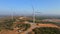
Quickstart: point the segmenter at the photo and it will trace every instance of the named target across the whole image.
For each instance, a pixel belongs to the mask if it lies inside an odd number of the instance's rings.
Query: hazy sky
[[[32,14],[33,10],[32,12],[32,4],[33,6],[35,11],[37,12],[41,12],[41,14],[51,14],[60,15],[60,0],[0,0],[0,15],[8,15],[13,13],[16,14],[21,14],[19,15],[24,14],[22,15],[28,14],[26,15],[31,14]]]

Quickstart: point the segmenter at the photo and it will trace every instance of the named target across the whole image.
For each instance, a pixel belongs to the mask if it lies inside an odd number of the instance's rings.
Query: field
[[[31,17],[27,17],[17,16],[19,17],[14,16],[12,20],[11,16],[8,17],[0,18],[0,34],[60,34],[60,24],[56,24],[59,23],[60,19],[49,19],[51,18],[47,19],[41,19],[41,20],[36,18],[36,20],[34,24],[33,21]],[[50,21],[49,22],[49,20],[50,20]]]

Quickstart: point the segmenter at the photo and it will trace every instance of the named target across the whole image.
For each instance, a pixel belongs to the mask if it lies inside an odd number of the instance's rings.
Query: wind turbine
[[[11,12],[11,17],[13,21],[14,15],[14,8],[11,8],[12,14]]]
[[[35,11],[33,6],[32,4],[33,15],[33,23],[35,23]]]
[[[36,20],[35,15],[36,17],[35,13],[42,13],[40,12],[35,12],[35,10],[32,4],[33,15],[33,22],[34,24]],[[37,11],[38,11],[38,10],[37,9]]]

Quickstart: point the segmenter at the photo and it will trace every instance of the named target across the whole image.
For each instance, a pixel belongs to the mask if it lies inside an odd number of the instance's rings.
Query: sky
[[[15,15],[26,15],[33,14],[33,12],[32,5],[33,7],[35,12],[41,12],[39,13],[35,13],[38,14],[42,14],[46,15],[44,14],[49,15],[60,15],[60,0],[0,0],[0,15],[11,15],[13,13]]]

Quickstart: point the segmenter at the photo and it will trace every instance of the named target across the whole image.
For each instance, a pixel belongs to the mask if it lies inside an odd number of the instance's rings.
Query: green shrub
[[[36,28],[32,30],[36,33],[34,34],[60,34],[60,29],[48,27],[43,27],[41,28]]]
[[[15,26],[21,29],[24,28],[24,31],[28,29],[29,27],[30,29],[30,24],[18,24]]]

